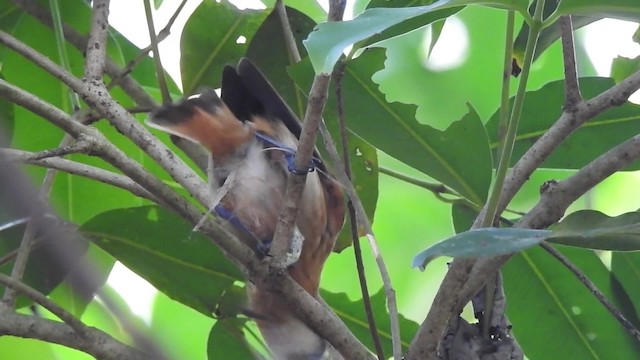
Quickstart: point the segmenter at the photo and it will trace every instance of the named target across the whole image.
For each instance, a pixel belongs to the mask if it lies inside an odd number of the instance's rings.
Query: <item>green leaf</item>
[[[273,10],[257,30],[247,49],[246,55],[256,65],[298,117],[302,119],[307,106],[306,94],[296,87],[295,82],[288,76],[286,68],[292,63],[287,46],[282,35],[282,26],[277,11]],[[312,30],[316,23],[309,17],[295,9],[287,8],[287,14],[296,43],[302,57],[306,56],[306,52],[301,42]]]
[[[546,241],[560,244],[592,249],[618,251],[635,251],[640,250],[640,212],[631,212],[614,217],[610,217],[598,211],[590,210],[583,210],[572,213],[568,216],[560,223],[552,227],[553,233]]]
[[[156,206],[146,206],[136,208],[122,209],[105,212],[90,220],[81,227],[82,232],[94,239],[95,243],[168,296],[209,316],[213,313],[220,298],[226,289],[237,280],[243,280],[243,276],[233,264],[203,235],[192,232],[192,226],[168,211]]]
[[[318,1],[300,0],[286,0],[286,7],[295,9],[298,11],[303,13],[313,20],[316,24],[327,20],[327,13]],[[268,8],[273,9],[275,4],[275,0],[261,0],[264,5]]]
[[[417,255],[413,260],[412,267],[419,267],[423,272],[428,263],[439,256],[460,257],[472,257],[495,256],[510,253],[514,253],[529,248],[542,242],[552,233],[548,230],[509,228],[482,228],[468,231],[461,233],[435,244]]]
[[[611,67],[611,77],[616,81],[614,82],[619,83],[634,73],[640,70],[640,56],[633,58],[627,58],[622,56],[618,56],[614,58]]]
[[[321,289],[321,296],[361,342],[369,349],[375,348],[372,341],[367,319],[362,302],[362,300],[352,301],[344,293],[332,293]],[[382,288],[377,293],[370,296],[372,308],[378,332],[382,345],[385,356],[391,356],[392,352],[391,335],[389,330],[391,326],[386,305],[386,299]],[[404,352],[407,350],[411,342],[412,337],[418,331],[418,324],[410,320],[399,314],[399,320],[401,337],[401,344]]]
[[[563,15],[576,15],[595,16],[620,19],[637,22],[640,18],[640,6],[636,0],[609,0],[605,1],[595,0],[561,0],[556,11],[548,21],[553,21]]]
[[[348,61],[342,82],[344,91],[345,115],[349,129],[377,148],[454,189],[474,203],[480,204],[486,196],[490,184],[491,170],[491,162],[487,140],[484,136],[484,128],[477,114],[472,110],[462,119],[454,123],[445,131],[439,131],[427,125],[418,123],[415,119],[415,106],[398,103],[388,103],[376,84],[371,80],[372,76],[383,67],[385,56],[383,49],[370,49],[354,60]],[[310,84],[310,77],[304,78],[305,72],[299,67],[294,67],[291,72],[298,83]]]
[[[528,359],[637,359],[637,355],[640,351],[640,346],[591,293],[560,262],[538,247],[515,255],[503,268],[502,273],[504,280],[506,295],[509,300],[507,314],[513,325],[513,330]],[[560,251],[584,272],[606,296],[618,306],[611,292],[611,275],[601,261],[592,251],[572,248],[558,247]]]
[[[470,229],[478,214],[477,209],[472,208],[468,202],[463,200],[461,201],[455,201],[451,207],[451,211],[454,229],[456,233],[462,233]]]
[[[316,73],[330,73],[341,55],[347,47],[377,34],[395,25],[414,18],[440,10],[448,9],[473,4],[479,4],[516,10],[527,16],[528,0],[496,0],[492,1],[470,0],[441,0],[430,5],[418,7],[402,8],[373,8],[365,11],[352,20],[340,22],[328,22],[319,24],[305,42],[310,57]],[[439,20],[449,14],[443,11],[438,17],[434,17],[431,21]]]
[[[612,108],[588,121],[563,142],[542,164],[542,168],[569,169],[578,169],[584,166],[603,153],[626,140],[632,135],[640,132],[640,106],[627,102],[621,106]],[[526,152],[537,139],[541,136],[555,123],[562,113],[562,107],[564,99],[564,86],[563,81],[554,81],[535,91],[528,92],[525,98],[523,111],[512,158],[512,166]],[[598,95],[615,84],[611,79],[605,78],[588,77],[580,79],[581,90],[584,98],[588,99]],[[495,111],[486,126],[494,154],[497,146],[499,111]],[[627,170],[640,170],[640,162],[634,162]]]
[[[243,330],[248,319],[231,318],[216,321],[209,334],[207,345],[207,350],[208,360],[229,359],[245,359],[250,360],[255,358],[250,345],[248,343]]]
[[[184,93],[191,94],[200,86],[204,86],[216,88],[220,86],[222,70],[227,63],[235,63],[243,56],[257,29],[269,13],[262,10],[240,10],[228,2],[204,1],[194,12],[185,25],[181,40],[181,70]]]
[[[640,288],[638,285],[640,282],[640,253],[634,252],[635,253],[627,252],[622,253],[616,252],[612,254],[611,263],[611,271],[629,297],[633,304],[636,314],[640,314]]]
[[[462,7],[456,7],[452,8],[431,12],[409,19],[371,36],[364,40],[359,42],[354,45],[354,49],[360,49],[409,32],[427,25],[432,24],[434,31],[434,35],[431,48],[435,45],[444,24],[444,20],[462,9]],[[434,3],[434,0],[402,0],[398,1],[378,0],[373,0],[367,5],[367,9],[376,8],[396,8],[420,5],[429,5]]]
[[[162,5],[163,1],[164,0],[153,0],[154,7],[156,10]]]

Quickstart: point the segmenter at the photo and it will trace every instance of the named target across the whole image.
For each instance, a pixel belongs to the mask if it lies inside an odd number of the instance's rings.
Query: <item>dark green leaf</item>
[[[561,222],[553,227],[553,233],[546,241],[560,244],[592,249],[619,251],[635,251],[640,250],[640,212],[633,212],[624,214],[614,217],[610,217],[598,211],[590,210],[583,210],[572,213]]]
[[[327,13],[326,12],[319,2],[315,1],[303,0],[286,0],[285,2],[287,7],[295,9],[305,14],[310,18],[314,20],[315,23],[326,21],[327,17]],[[274,8],[275,0],[260,0],[269,8]]]
[[[207,349],[208,360],[227,359],[250,360],[255,358],[250,346],[247,341],[246,337],[243,330],[247,321],[246,319],[234,318],[230,318],[216,321],[209,334]]]
[[[435,244],[414,257],[412,266],[424,270],[428,263],[439,256],[460,257],[471,257],[494,256],[510,253],[514,253],[531,247],[540,243],[552,233],[548,230],[525,229],[515,228],[482,228],[468,231],[461,233]]]
[[[622,56],[618,56],[614,58],[611,67],[611,77],[616,81],[614,82],[619,83],[634,73],[640,70],[640,56],[633,58],[627,58]]]
[[[622,253],[617,252],[612,254],[611,265],[611,271],[631,300],[637,314],[640,314],[640,287],[637,285],[640,284],[640,253],[635,252],[633,253],[628,252]]]
[[[348,62],[342,82],[345,96],[345,113],[349,129],[377,148],[453,188],[474,203],[482,203],[489,189],[491,160],[487,140],[484,135],[484,127],[473,109],[462,119],[454,123],[445,131],[440,131],[415,121],[415,106],[398,103],[388,103],[376,84],[371,80],[372,76],[382,68],[385,60],[384,49],[370,49],[356,59]],[[298,83],[311,84],[310,76],[304,77],[305,73],[302,66],[295,66],[291,73]]]
[[[621,106],[612,108],[587,122],[563,142],[542,164],[542,168],[571,169],[579,169],[606,151],[640,132],[640,106],[627,102]],[[528,92],[525,99],[523,111],[512,158],[513,165],[531,146],[561,116],[564,97],[564,86],[563,81],[554,81],[535,91]],[[588,99],[597,95],[614,85],[613,80],[606,78],[589,78],[580,78],[582,95]],[[486,125],[492,148],[495,154],[497,142],[499,112],[495,112]],[[635,170],[640,169],[640,162],[634,162],[627,170]]]
[[[331,293],[327,291],[321,290],[321,296],[363,344],[370,349],[374,348],[364,308],[362,304],[362,300],[354,301],[350,301],[346,294]],[[385,356],[391,356],[392,352],[391,335],[389,331],[391,325],[386,305],[386,300],[383,289],[381,289],[375,294],[371,295],[370,299],[378,333],[380,338]],[[412,338],[418,329],[418,324],[399,314],[400,332],[402,336],[401,341],[404,352],[409,347]]]
[[[282,35],[282,26],[277,11],[273,10],[258,29],[249,44],[246,55],[260,70],[264,74],[280,95],[301,120],[306,109],[306,95],[297,87],[286,71],[287,67],[292,63],[287,46]],[[287,8],[287,13],[292,31],[296,40],[297,47],[302,57],[306,56],[306,52],[301,42],[312,30],[316,23],[304,14],[292,8]]]
[[[223,68],[228,63],[234,64],[243,56],[257,29],[269,13],[262,10],[240,10],[228,2],[205,1],[196,9],[187,22],[183,31],[181,41],[181,71],[184,94],[192,94],[198,86],[219,87]]]
[[[136,208],[122,209],[105,212],[93,218],[82,226],[83,233],[94,239],[95,243],[168,296],[209,316],[213,313],[220,298],[224,292],[234,281],[243,279],[242,275],[228,259],[206,238],[200,234],[192,232],[192,226],[166,210],[156,206],[145,206]]]
[[[559,262],[541,249],[535,248],[515,255],[502,269],[506,293],[509,303],[507,314],[513,325],[513,330],[527,357],[531,359],[636,359],[640,349],[639,345],[591,293]],[[593,252],[581,249],[559,247],[563,254],[582,270],[611,301],[611,275],[601,261]]]
[[[340,22],[328,22],[319,24],[315,31],[311,33],[305,43],[314,68],[316,73],[330,73],[341,55],[347,47],[384,31],[393,26],[414,18],[440,10],[448,9],[473,4],[480,4],[516,10],[526,15],[528,0],[496,0],[492,1],[470,0],[441,0],[430,5],[418,7],[404,8],[373,8],[365,11],[352,20]],[[442,11],[438,17],[434,17],[431,21],[439,20],[449,14]]]
[[[456,233],[462,233],[470,229],[478,213],[477,209],[472,208],[468,202],[464,201],[457,201],[453,203],[451,209],[454,228]]]

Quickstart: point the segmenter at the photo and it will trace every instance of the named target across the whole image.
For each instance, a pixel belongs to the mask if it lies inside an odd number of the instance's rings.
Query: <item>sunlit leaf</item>
[[[447,9],[431,12],[409,19],[371,36],[366,39],[355,44],[354,48],[359,49],[401,35],[430,24],[434,30],[431,44],[431,48],[435,45],[443,27],[445,19],[456,13],[464,7],[455,7]],[[403,0],[399,1],[373,0],[367,5],[367,9],[376,8],[397,8],[433,4],[435,0]]]
[[[203,235],[192,232],[192,226],[166,210],[156,206],[143,207],[115,210],[103,213],[90,220],[81,227],[82,232],[93,239],[95,243],[168,296],[211,317],[223,292],[235,281],[244,279],[242,275],[232,263]]]
[[[529,248],[542,242],[551,234],[551,230],[524,229],[516,228],[482,228],[468,231],[461,233],[435,244],[414,257],[412,267],[418,267],[422,270],[434,259],[440,256],[459,257],[476,257],[495,256],[504,254],[517,252]]]
[[[437,11],[473,4],[479,4],[516,10],[527,15],[528,0],[522,0],[485,1],[479,0],[441,0],[430,5],[406,8],[373,8],[365,11],[352,20],[340,22],[330,22],[319,24],[315,31],[311,33],[305,43],[316,73],[330,73],[339,58],[348,46],[368,38],[402,22]],[[448,16],[449,12],[441,12],[439,17],[435,17],[430,21],[435,21]]]
[[[590,210],[583,210],[572,213],[568,216],[560,223],[552,227],[553,233],[546,241],[560,244],[593,249],[619,251],[635,251],[640,250],[640,212],[632,212],[613,217],[610,217],[598,211]]]

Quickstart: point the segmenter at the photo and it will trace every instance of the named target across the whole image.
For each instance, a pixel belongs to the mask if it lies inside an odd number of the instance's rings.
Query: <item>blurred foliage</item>
[[[499,107],[506,19],[504,9],[480,6],[487,3],[520,11],[516,31],[527,33],[527,0],[356,1],[354,12],[369,11],[347,26],[353,31],[346,36],[324,32],[331,24],[314,33],[320,47],[346,65],[343,86],[355,186],[371,219],[375,213],[374,230],[391,276],[402,316],[402,338],[405,349],[422,320],[447,268],[446,260],[436,259],[421,273],[411,268],[411,259],[423,249],[466,229],[488,193],[497,135],[497,111]],[[51,195],[53,206],[62,217],[81,226],[82,231],[94,241],[86,254],[106,279],[116,258],[158,288],[150,319],[131,318],[155,336],[170,356],[189,359],[221,358],[223,345],[238,359],[248,358],[252,352],[266,353],[253,322],[237,314],[244,301],[242,275],[213,245],[176,216],[116,188],[79,177],[59,173]],[[538,248],[517,254],[504,268],[505,286],[515,333],[529,359],[570,358],[638,359],[639,346],[565,268]],[[280,35],[280,24],[272,9],[274,0],[265,0],[265,10],[240,10],[228,2],[205,1],[191,15],[181,35],[181,70],[183,91],[188,95],[201,85],[218,87],[222,67],[246,55],[256,62],[298,115],[302,116],[313,69],[302,45],[312,28],[327,16],[315,0],[286,0],[295,37],[304,60],[292,67]],[[638,106],[626,103],[595,118],[578,131],[527,182],[510,205],[510,210],[528,211],[539,199],[539,187],[545,180],[566,178],[598,155],[639,132]],[[531,75],[514,155],[516,160],[560,116],[563,97],[563,70],[557,28],[553,23],[543,34]],[[578,265],[633,322],[638,323],[640,296],[637,286],[640,260],[635,253],[613,253],[608,268],[594,251],[557,246]],[[367,345],[371,346],[347,230],[340,237],[340,253],[331,255],[323,275],[323,297]],[[38,151],[56,147],[62,139],[62,132],[36,115],[0,99],[0,130],[18,150]],[[18,55],[0,46],[0,77],[70,113],[67,90],[58,80]],[[591,207],[613,217],[638,209],[640,194],[632,191],[640,179],[635,173],[617,173],[570,207],[570,212]],[[74,296],[67,283],[42,277],[33,285],[92,326],[99,327],[126,343],[132,342],[101,302]],[[0,27],[56,62],[57,56],[53,31],[7,0],[0,0]],[[592,22],[591,15],[639,20],[640,6],[634,1],[564,0],[559,8],[549,8],[547,22],[567,13],[580,14],[579,26]],[[88,359],[87,355],[55,345],[0,336],[0,353],[3,359]],[[576,45],[583,96],[590,99],[638,70],[638,59],[620,59],[613,63],[612,78],[596,78],[579,41]],[[435,70],[427,55],[445,40],[441,35],[456,23],[461,26],[465,51],[457,66]],[[385,351],[389,354],[388,319],[375,260],[363,240],[366,272]],[[165,172],[104,120],[94,125],[119,147],[161,179],[171,183]],[[379,167],[386,167],[424,181],[439,181],[461,195],[445,202],[426,190],[379,173]],[[91,11],[85,0],[60,1],[63,21],[86,35]],[[136,56],[140,49],[111,28],[108,53],[121,67]],[[158,93],[152,59],[147,56],[131,75],[155,98]],[[23,229],[16,227],[0,233],[0,258],[11,253],[19,242]],[[335,139],[339,139],[336,91],[334,83],[324,117]],[[67,44],[73,74],[83,76],[83,50]],[[113,170],[100,159],[74,154],[70,159]],[[118,87],[111,94],[126,108],[135,103]],[[36,184],[41,183],[45,170],[26,166],[26,170]],[[379,32],[365,21],[368,16],[389,22]],[[126,310],[128,306],[107,286],[103,289]],[[525,45],[522,34],[516,41],[516,58]],[[167,1],[154,0],[155,7],[169,6]],[[341,50],[354,43],[349,57]],[[38,273],[37,266],[28,270],[28,278]],[[179,93],[178,85],[170,83],[170,91]],[[7,274],[12,261],[0,268]],[[518,80],[511,78],[513,94]]]

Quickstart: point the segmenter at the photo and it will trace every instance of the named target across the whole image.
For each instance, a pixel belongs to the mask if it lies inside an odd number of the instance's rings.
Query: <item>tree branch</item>
[[[562,47],[563,51],[565,88],[565,97],[564,110],[570,112],[574,110],[577,105],[582,101],[582,96],[580,90],[575,54],[575,50],[573,34],[573,28],[571,15],[564,15],[559,20],[561,31]]]
[[[126,176],[118,174],[96,167],[65,159],[56,157],[41,159],[36,156],[38,154],[20,150],[0,148],[0,155],[9,161],[17,161],[80,176],[120,188],[129,192],[139,197],[147,199],[157,203],[161,203],[156,197]]]

